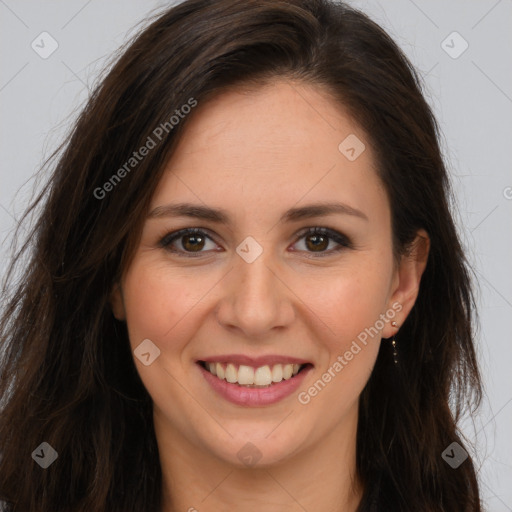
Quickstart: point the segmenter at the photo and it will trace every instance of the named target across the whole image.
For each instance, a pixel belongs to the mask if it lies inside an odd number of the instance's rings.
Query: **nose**
[[[216,309],[217,320],[223,327],[232,331],[237,331],[247,339],[261,339],[292,324],[295,314],[293,303],[294,294],[288,286],[284,277],[284,272],[279,270],[279,265],[272,264],[266,250],[260,255],[253,263],[248,263],[241,258],[237,258],[232,269],[225,278],[222,296]]]

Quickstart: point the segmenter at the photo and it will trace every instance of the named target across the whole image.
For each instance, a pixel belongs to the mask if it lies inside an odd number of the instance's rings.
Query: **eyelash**
[[[339,244],[337,247],[328,251],[321,251],[317,253],[310,251],[298,251],[301,252],[308,252],[314,255],[308,258],[315,258],[328,256],[348,248],[349,249],[354,248],[348,237],[332,229],[323,227],[310,227],[298,233],[298,237],[296,243],[301,239],[309,235],[319,235],[326,237]],[[186,228],[181,230],[167,234],[159,241],[159,246],[174,254],[178,254],[185,257],[200,257],[205,251],[193,253],[180,250],[173,249],[169,246],[176,240],[187,235],[203,235],[216,243],[214,239],[208,235],[208,230],[201,228]]]

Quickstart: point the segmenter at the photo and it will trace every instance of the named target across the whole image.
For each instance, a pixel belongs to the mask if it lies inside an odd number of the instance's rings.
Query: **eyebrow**
[[[176,203],[156,207],[148,214],[148,218],[175,217],[190,217],[227,225],[231,223],[229,215],[227,211],[223,209],[188,203]],[[361,211],[348,205],[341,203],[318,203],[305,206],[292,208],[283,213],[278,222],[292,222],[314,217],[318,217],[336,214],[350,215],[368,221],[368,217]]]

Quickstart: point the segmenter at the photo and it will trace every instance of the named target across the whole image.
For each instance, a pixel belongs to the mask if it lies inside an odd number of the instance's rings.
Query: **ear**
[[[399,327],[402,325],[409,314],[417,298],[419,290],[421,278],[426,267],[430,246],[430,239],[426,231],[422,229],[417,232],[416,237],[406,252],[402,256],[394,274],[390,297],[388,307],[390,308],[395,304],[396,315],[395,320]],[[397,333],[397,327],[392,327],[391,322],[386,324],[382,332],[383,338],[388,338]],[[396,308],[397,303],[401,305],[401,309]]]
[[[126,319],[123,297],[121,288],[120,283],[115,283],[109,297],[109,301],[113,314],[116,319],[121,321]]]

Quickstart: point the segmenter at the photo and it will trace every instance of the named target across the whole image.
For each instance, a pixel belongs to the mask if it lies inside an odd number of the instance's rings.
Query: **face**
[[[203,456],[241,466],[245,456],[260,458],[260,464],[274,464],[309,451],[335,432],[341,435],[357,423],[357,402],[376,361],[381,337],[390,337],[397,329],[390,322],[401,323],[407,312],[418,272],[397,267],[393,259],[390,208],[383,185],[377,175],[371,146],[360,127],[321,88],[284,80],[252,91],[241,90],[226,92],[203,105],[199,104],[154,194],[139,245],[113,299],[114,314],[127,322],[131,347],[135,352],[134,360],[143,382],[154,402],[155,431],[198,449]]]

